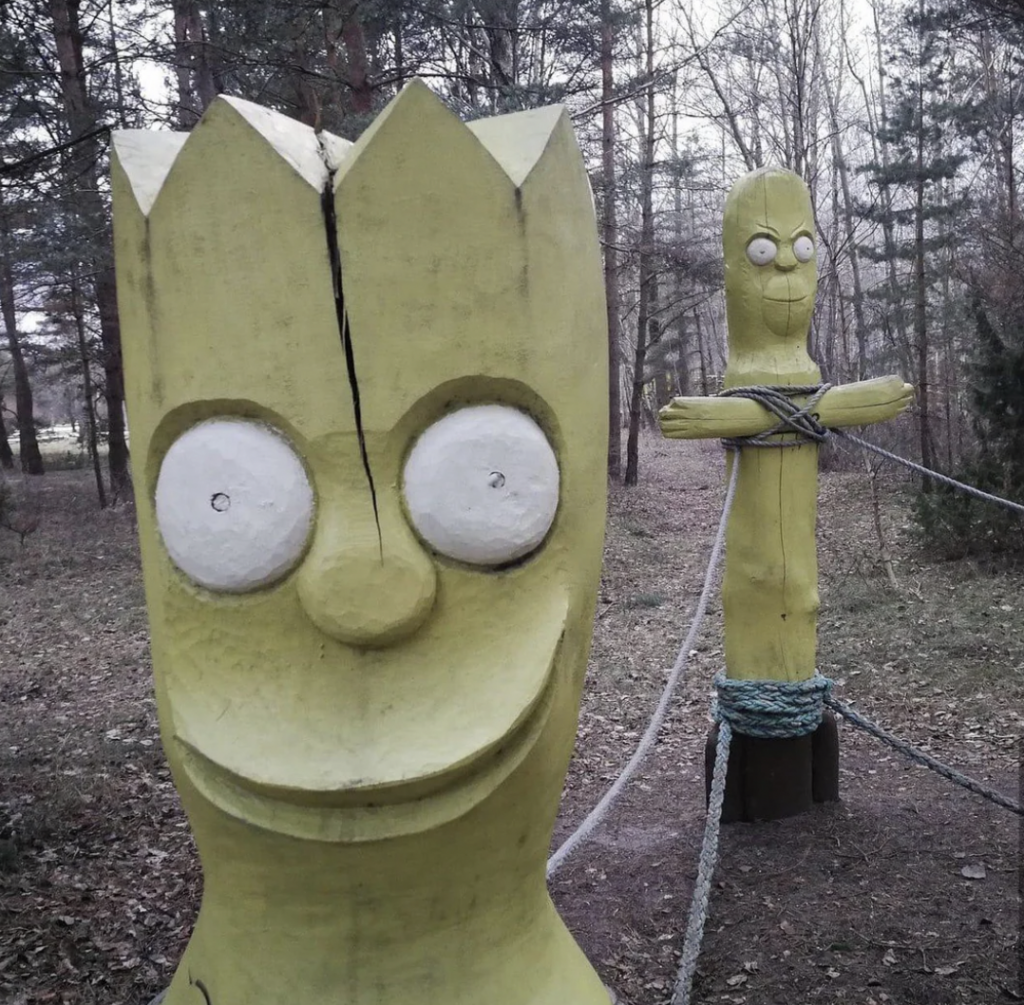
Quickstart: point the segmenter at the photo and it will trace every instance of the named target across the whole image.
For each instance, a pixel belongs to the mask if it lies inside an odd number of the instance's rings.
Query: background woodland
[[[716,392],[725,362],[720,226],[724,193],[741,172],[766,164],[784,164],[807,179],[817,211],[819,287],[811,351],[834,384],[897,371],[917,386],[912,416],[877,436],[923,463],[1010,495],[1024,491],[1024,248],[1019,190],[1024,12],[1014,0],[721,0],[695,5],[685,0],[222,0],[6,0],[0,8],[0,463],[34,475],[58,465],[92,463],[100,506],[127,495],[129,465],[117,308],[111,258],[108,158],[110,129],[143,127],[188,130],[218,92],[239,95],[352,139],[409,78],[418,74],[466,119],[561,102],[569,107],[588,158],[601,226],[610,334],[609,473],[631,485],[638,481],[638,432],[674,394]],[[1020,525],[981,528],[935,496],[922,502],[922,519],[946,536],[952,520],[975,535],[1021,543]],[[57,424],[72,426],[81,449],[45,456],[39,444]]]

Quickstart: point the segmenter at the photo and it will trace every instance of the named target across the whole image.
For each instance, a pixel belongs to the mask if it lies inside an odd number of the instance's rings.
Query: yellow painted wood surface
[[[316,136],[272,113],[220,97],[184,143],[127,132],[116,136],[113,181],[116,253],[139,526],[162,738],[203,861],[204,893],[197,925],[171,986],[166,1005],[212,1002],[254,1005],[606,1005],[606,991],[554,910],[545,885],[545,862],[574,736],[600,570],[604,526],[606,335],[599,248],[585,167],[564,109],[542,109],[467,129],[419,82],[412,83],[351,150],[342,142]],[[253,420],[275,427],[299,454],[315,491],[316,521],[307,550],[290,576],[251,594],[217,595],[190,583],[168,558],[154,514],[154,491],[162,459],[179,434],[211,416]],[[545,431],[559,463],[561,498],[553,527],[537,553],[502,570],[475,569],[432,553],[411,527],[402,498],[403,462],[420,432],[453,408],[486,402],[526,411]],[[377,490],[376,518],[368,489],[337,316],[321,200],[325,185],[334,209],[367,456]],[[431,579],[432,605],[400,637],[387,626],[408,570]]]
[[[668,438],[689,439],[746,437],[763,433],[777,424],[775,417],[755,401],[739,398],[677,397],[661,410],[660,421],[663,434]],[[899,377],[888,376],[830,388],[817,404],[813,412],[828,429],[871,424],[893,418],[907,408],[913,399],[913,388]]]
[[[816,537],[818,445],[807,444],[788,448],[745,448],[729,455],[728,466],[740,465],[734,505],[728,524],[723,599],[727,676],[740,679],[805,680],[815,672],[817,611],[819,606]],[[723,230],[729,357],[724,383],[727,388],[754,385],[812,385],[820,382],[821,373],[806,351],[816,288],[816,258],[801,258],[796,252],[816,235],[809,193],[799,176],[781,169],[764,168],[742,177],[727,197]],[[761,433],[776,425],[776,418],[755,402],[742,398],[675,398],[660,414],[662,433],[671,438],[738,437]],[[830,389],[815,409],[824,426],[860,425],[892,418],[910,404],[913,389],[895,376]],[[773,242],[776,257],[761,265],[752,260],[747,250],[755,240]]]

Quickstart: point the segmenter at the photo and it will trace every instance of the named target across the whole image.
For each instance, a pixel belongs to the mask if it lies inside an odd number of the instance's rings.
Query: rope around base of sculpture
[[[1019,815],[1024,816],[1024,809],[1018,803],[995,790],[959,772],[909,743],[894,736],[876,724],[867,719],[851,708],[828,695],[824,699],[824,704],[855,726],[864,730],[903,754],[913,761],[932,770],[951,781],[978,795]]]
[[[704,617],[724,545],[726,527],[735,494],[739,465],[733,465],[715,541],[711,552],[702,590],[690,628],[683,642],[651,721],[632,756],[623,770],[602,798],[573,833],[548,860],[546,876],[550,879],[579,845],[584,842],[603,819],[655,742],[666,715],[675,689],[686,667]]]
[[[759,738],[789,738],[813,733],[821,721],[824,698],[831,692],[832,681],[817,673],[805,681],[748,680],[728,678],[721,672],[715,679],[717,698],[713,713],[717,720],[728,722],[735,732]]]
[[[960,772],[909,743],[893,735],[832,696],[832,681],[816,672],[809,680],[794,683],[763,680],[732,680],[719,673],[715,680],[718,695],[714,718],[729,724],[735,732],[750,736],[768,738],[785,738],[814,732],[821,720],[823,707],[828,707],[852,724],[887,744],[912,760],[970,791],[1023,817],[1024,807],[996,790]]]

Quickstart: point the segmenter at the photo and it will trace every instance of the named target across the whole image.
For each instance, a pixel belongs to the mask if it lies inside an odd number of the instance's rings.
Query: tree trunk
[[[98,172],[99,147],[96,139],[78,143],[67,163],[67,182],[83,212],[105,236],[97,241],[93,251],[90,271],[96,276],[94,293],[100,321],[100,335],[104,351],[103,365],[105,374],[104,394],[108,419],[108,462],[112,495],[116,499],[130,492],[129,457],[125,436],[123,372],[114,275],[107,214],[100,192]],[[60,72],[61,92],[71,138],[77,139],[97,130],[97,121],[89,97],[79,16],[79,0],[49,0],[55,46]]]
[[[114,0],[108,0],[109,50],[113,67],[113,79],[116,102],[117,126],[122,129],[129,128],[128,107],[124,85],[124,74],[122,66],[122,56],[119,50],[115,27]]]
[[[868,329],[864,312],[864,298],[860,264],[860,257],[856,241],[854,206],[850,185],[849,172],[842,143],[842,133],[840,129],[836,96],[828,73],[823,73],[822,78],[831,127],[833,159],[837,170],[842,196],[842,216],[847,252],[852,273],[853,293],[852,303],[857,347],[857,380],[867,379],[868,367],[867,351]]]
[[[100,508],[104,510],[107,506],[107,497],[103,479],[98,447],[98,438],[90,363],[78,278],[75,277],[72,287],[72,310],[75,322],[78,347],[83,376],[83,393],[85,405],[86,431],[87,446],[92,463]]]
[[[194,0],[174,0],[173,7],[174,55],[174,70],[177,93],[177,124],[179,129],[184,130],[190,129],[199,119],[198,104],[192,82],[190,38],[191,20],[189,15]]]
[[[400,90],[404,85],[407,76],[405,66],[403,27],[400,15],[396,19],[392,34],[394,54],[396,86]]]
[[[2,396],[0,396],[0,467],[9,470],[13,469],[14,465],[14,457],[12,448],[10,446],[7,429],[3,417],[3,407]]]
[[[373,90],[369,77],[369,69],[365,33],[360,19],[358,3],[352,3],[346,15],[342,29],[342,40],[345,48],[352,110],[356,115],[370,115],[373,110]]]
[[[295,109],[294,116],[302,123],[318,131],[322,128],[322,110],[320,96],[314,84],[314,78],[311,72],[307,41],[307,32],[308,18],[296,17],[292,25],[292,36],[286,45],[292,69],[289,77]]]
[[[16,412],[19,435],[20,467],[25,474],[40,475],[44,473],[44,466],[36,435],[32,392],[18,331],[14,281],[12,265],[10,236],[2,203],[0,203],[0,306],[14,376]]]
[[[602,236],[604,247],[604,277],[608,330],[609,398],[608,418],[609,424],[608,475],[617,480],[621,475],[621,378],[620,347],[620,310],[618,280],[619,263],[617,246],[618,236],[616,197],[614,80],[613,73],[614,30],[612,25],[610,0],[602,0],[602,28],[601,51],[602,86],[602,174],[603,202]]]
[[[212,63],[212,57],[202,14],[196,0],[173,0],[175,71],[178,99],[178,127],[184,130],[192,128],[219,92]]]
[[[130,496],[131,488],[129,465],[129,454],[126,437],[124,376],[114,274],[112,268],[105,268],[97,278],[95,296],[100,319],[101,340],[104,348],[103,364],[105,384],[103,390],[107,413],[108,464],[112,502]]]
[[[951,274],[955,266],[952,250],[952,239],[945,214],[941,212],[936,221],[938,232],[938,254],[941,258],[941,303],[939,339],[936,355],[941,357],[941,372],[938,359],[935,368],[936,386],[942,386],[942,403],[944,416],[945,450],[945,471],[950,472],[955,471],[954,443],[956,439],[954,427],[959,418],[954,412],[954,404],[957,400],[957,373],[955,345],[957,338],[953,322],[956,300],[951,284]],[[947,205],[947,191],[945,183],[939,182],[937,186],[941,204]],[[935,340],[932,336],[929,340],[934,347]],[[937,452],[933,442],[933,454]],[[935,404],[933,395],[932,402],[933,409]]]
[[[645,384],[645,364],[648,345],[653,341],[653,318],[657,302],[656,277],[654,267],[654,229],[653,190],[655,159],[655,130],[656,124],[655,105],[653,39],[653,12],[654,0],[645,0],[646,22],[646,68],[647,82],[641,201],[641,226],[639,264],[639,297],[636,344],[630,404],[626,467],[624,482],[628,487],[638,484],[638,445],[643,391]]]
[[[901,352],[907,351],[910,343],[904,307],[903,293],[900,288],[896,264],[898,258],[893,221],[893,202],[890,184],[882,183],[878,186],[882,205],[883,237],[890,297],[894,307],[894,318]],[[872,5],[877,62],[879,116],[882,126],[888,125],[885,84],[885,65],[882,44],[882,37],[877,8]],[[883,141],[876,153],[876,159],[882,164],[884,177],[888,177],[890,172],[889,143]],[[873,138],[876,130],[872,129]]]
[[[674,367],[675,377],[675,395],[685,395],[689,394],[688,343],[686,312],[682,306],[689,287],[685,270],[677,261],[682,259],[683,236],[682,169],[679,145],[679,104],[677,94],[678,76],[673,87],[672,138],[672,152],[674,164],[673,193],[673,233],[677,263],[673,273],[673,293],[676,313],[675,328],[675,350],[677,357]],[[688,216],[693,221],[693,208],[691,203]]]
[[[1006,93],[1006,124],[1004,132],[1004,157],[1006,165],[1006,182],[1008,205],[1008,242],[1011,250],[1015,248],[1018,228],[1018,217],[1015,162],[1015,104],[1016,84],[1013,61],[1010,61],[1007,68]]]
[[[705,355],[705,339],[699,309],[695,307],[694,311],[695,329],[697,340],[697,349],[698,353],[702,395],[709,396],[712,392],[709,379],[708,361]]]
[[[925,128],[924,115],[924,90],[919,81],[917,91],[915,210],[914,270],[914,286],[915,348],[917,360],[917,398],[921,464],[927,468],[934,468],[930,414],[929,342],[927,318],[927,289],[925,263],[925,192],[924,159]],[[929,478],[922,481],[922,490],[927,493],[931,487]],[[923,0],[919,0],[919,15],[923,17]],[[919,33],[924,29],[919,27]]]

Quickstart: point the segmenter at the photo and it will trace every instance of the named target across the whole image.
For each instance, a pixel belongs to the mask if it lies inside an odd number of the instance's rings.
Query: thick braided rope
[[[956,480],[946,475],[938,473],[840,429],[835,429],[830,431],[835,435],[852,442],[871,452],[900,464],[918,473],[978,498],[998,505],[1024,515],[1024,505],[994,495]]]
[[[822,397],[830,388],[830,384],[815,385],[757,385],[731,388],[721,391],[719,397],[740,397],[755,401],[774,414],[779,421],[769,429],[753,436],[725,438],[721,441],[726,447],[737,448],[744,446],[785,448],[804,445],[808,442],[824,442],[829,432],[812,413]],[[797,438],[782,440],[773,438],[782,433],[795,433]],[[803,396],[809,396],[802,406],[792,399]]]
[[[550,879],[579,845],[585,841],[602,820],[655,742],[668,710],[673,693],[682,674],[686,667],[704,617],[724,545],[726,527],[735,495],[739,465],[733,465],[715,541],[711,552],[702,590],[692,622],[651,720],[635,751],[623,770],[602,798],[573,833],[548,860],[546,876]]]
[[[913,761],[932,770],[968,790],[1020,815],[1024,816],[1024,808],[1018,803],[995,790],[959,772],[907,742],[896,737],[829,695],[824,698],[825,704],[854,725],[864,730],[905,755]]]
[[[731,448],[746,446],[765,447],[787,447],[800,446],[809,441],[823,442],[831,435],[838,436],[880,456],[899,464],[922,475],[975,497],[1024,515],[1024,505],[989,493],[918,464],[841,429],[827,429],[811,413],[821,398],[830,388],[830,384],[816,385],[756,385],[726,389],[719,396],[734,396],[756,401],[778,418],[779,422],[763,433],[748,437],[727,438],[722,440],[724,445]],[[780,433],[796,433],[798,438],[787,440],[771,439]],[[801,406],[791,399],[809,394],[808,400]]]
[[[717,702],[714,711],[716,719],[729,723],[735,732],[754,737],[771,738],[787,738],[805,735],[814,731],[821,722],[824,698],[830,693],[832,682],[818,673],[806,680],[795,682],[768,680],[744,680],[728,678],[721,673],[716,676]]]
[[[732,732],[728,722],[724,720],[719,727],[711,789],[700,856],[678,973],[672,997],[672,1005],[689,1005],[693,979],[695,973],[707,917],[713,874],[717,863],[721,818],[727,774],[728,758]]]

